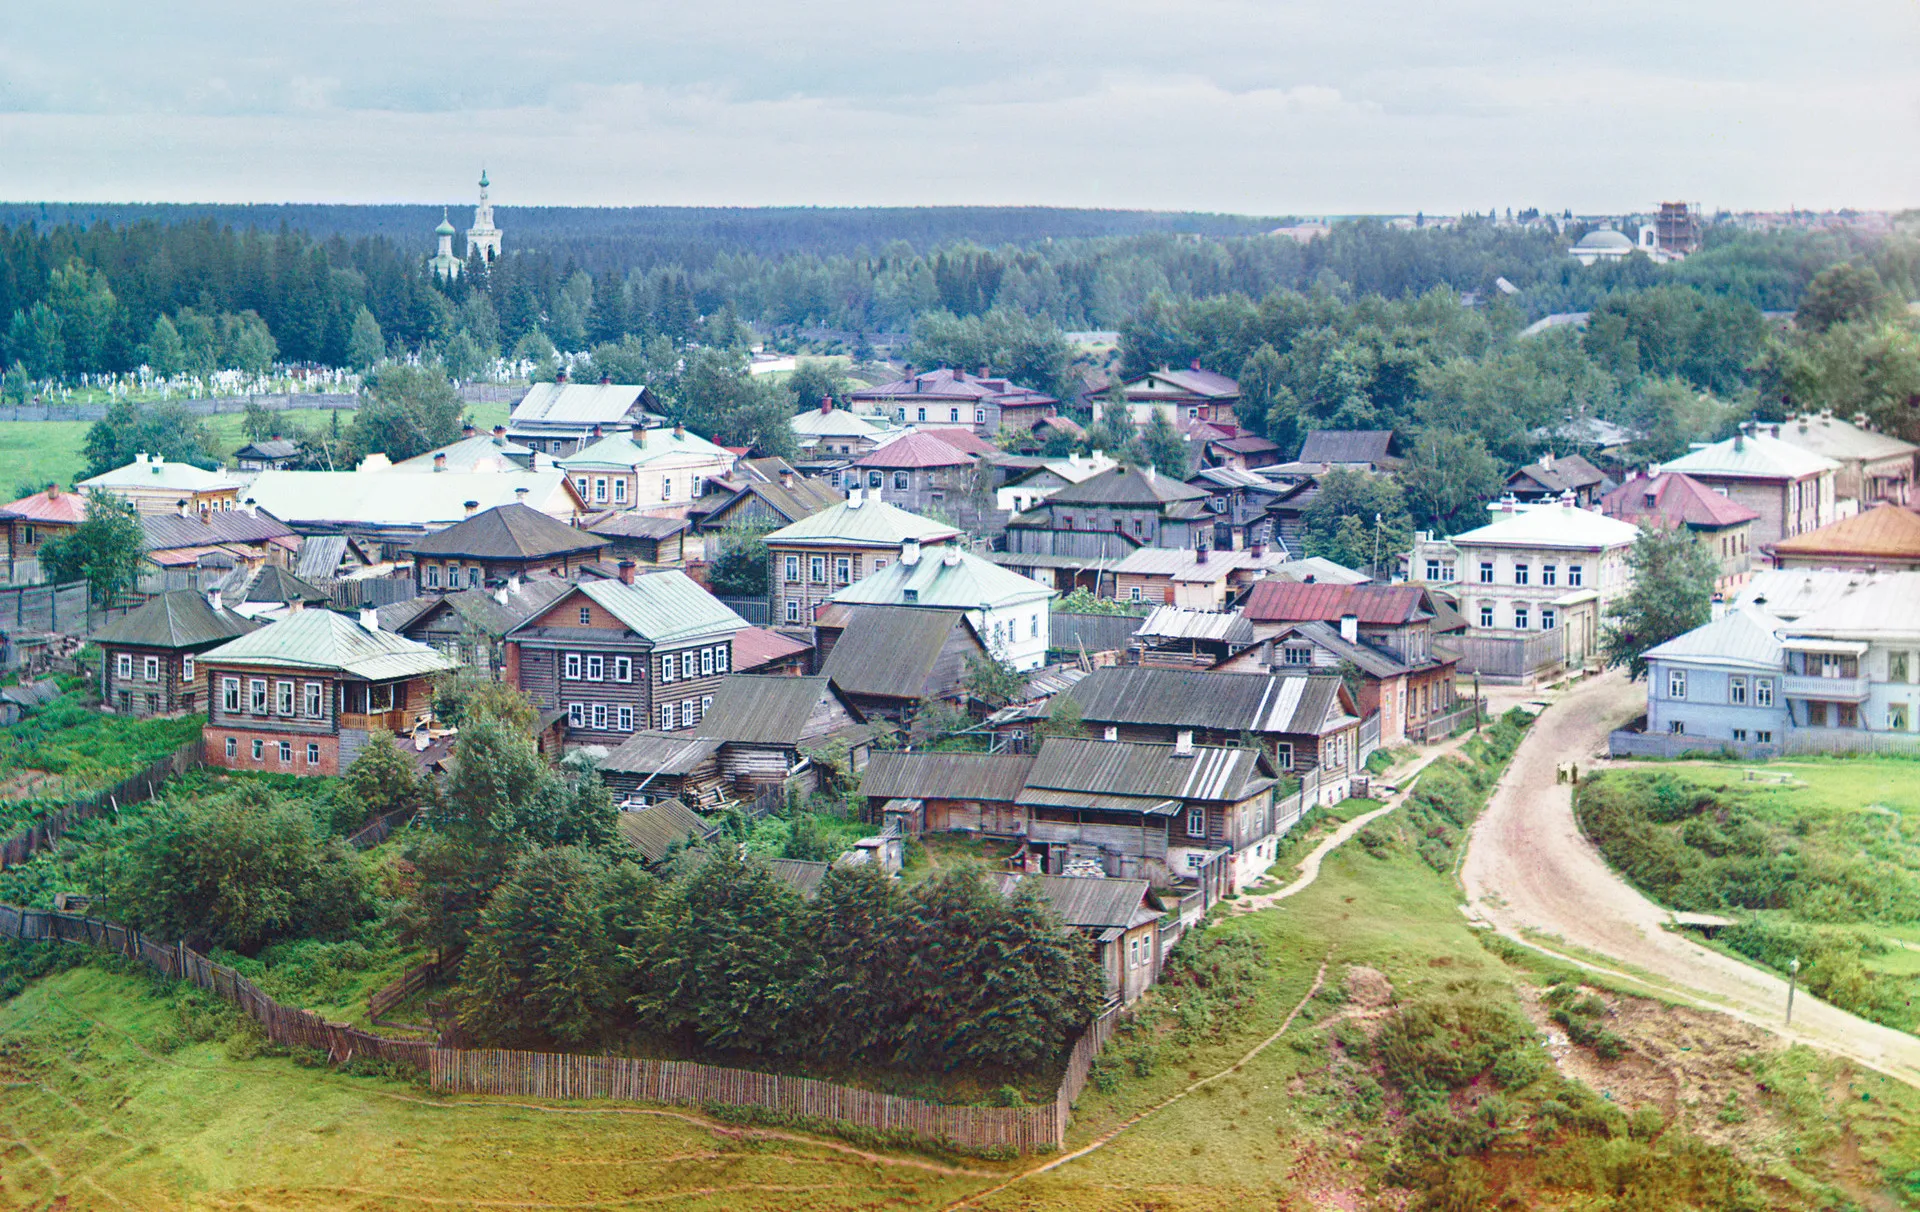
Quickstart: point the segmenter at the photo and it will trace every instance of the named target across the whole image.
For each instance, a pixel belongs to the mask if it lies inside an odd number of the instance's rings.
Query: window
[[[1683,669],[1671,669],[1668,676],[1668,697],[1677,700],[1685,700],[1687,696],[1687,672]]]
[[[588,479],[583,476],[576,479],[575,483],[578,491],[583,500],[587,499],[588,495]]]
[[[1515,604],[1513,610],[1514,628],[1518,630],[1526,630],[1529,625],[1529,607],[1525,604]]]
[[[713,699],[712,695],[705,695],[700,698],[699,707],[700,711],[703,716],[709,713]]]
[[[784,580],[788,582],[797,582],[799,578],[799,557],[795,555],[786,555],[784,559]]]
[[[320,746],[316,743],[309,743],[307,746],[307,764],[310,766],[316,766],[320,764]]]
[[[1745,742],[1748,738],[1747,729],[1732,729],[1731,738],[1737,742]]]
[[[585,664],[586,680],[604,681],[605,667],[605,658],[597,653],[586,657]]]
[[[1312,648],[1308,646],[1290,646],[1284,649],[1284,660],[1287,665],[1310,665],[1312,660]]]
[[[1528,564],[1522,563],[1515,563],[1513,567],[1514,579],[1513,584],[1523,586],[1529,584],[1530,569]]]
[[[1482,561],[1479,565],[1479,581],[1483,584],[1494,584],[1494,564],[1490,561]]]
[[[622,682],[632,682],[632,661],[630,657],[624,656],[616,656],[613,661],[614,680]]]
[[[669,731],[676,729],[676,708],[674,704],[666,703],[659,706],[660,730]]]
[[[1906,652],[1889,652],[1888,657],[1888,682],[1907,682],[1908,660]]]
[[[1908,704],[1890,704],[1888,708],[1888,729],[1892,731],[1899,731],[1903,732],[1908,730],[1909,713]]]
[[[624,503],[626,499],[627,482],[623,477],[614,480],[612,484],[613,494],[613,500],[617,503]]]
[[[916,413],[916,420],[923,422],[928,420],[926,407],[922,406],[917,408]]]
[[[284,680],[276,682],[276,713],[285,716],[290,716],[294,714],[295,701],[295,682]]]
[[[1276,746],[1276,760],[1281,769],[1292,770],[1294,761],[1293,746],[1291,742],[1279,742]]]
[[[25,544],[31,546],[36,542],[36,531],[34,526],[26,526],[24,529],[24,540]]]
[[[1492,628],[1494,624],[1494,609],[1492,603],[1482,603],[1479,608],[1480,624],[1481,628]]]
[[[1129,600],[1134,603],[1139,603],[1142,599],[1142,587],[1138,585],[1134,585],[1129,588]]]
[[[850,557],[836,557],[835,564],[835,579],[837,583],[844,584],[850,583],[852,579],[852,561]]]
[[[681,702],[682,727],[693,727],[698,721],[696,700],[690,698]]]
[[[392,710],[394,701],[394,686],[390,684],[368,685],[367,694],[368,713],[380,713]]]
[[[1429,559],[1425,561],[1426,575],[1425,579],[1429,581],[1440,581],[1441,563],[1438,559]]]
[[[1553,630],[1557,622],[1557,615],[1555,609],[1550,607],[1542,607],[1540,614],[1540,626],[1543,631]]]
[[[125,680],[131,680],[133,673],[133,655],[124,653],[117,656],[115,665],[116,677]]]
[[[1748,687],[1747,678],[1740,676],[1733,676],[1728,678],[1728,703],[1736,705],[1745,705],[1748,700]]]
[[[482,569],[477,565],[467,567],[467,583],[470,588],[474,587],[478,587],[481,581],[481,575]]]
[[[608,711],[607,704],[593,704],[591,710],[592,727],[596,730],[603,730],[607,727]]]
[[[713,650],[709,648],[700,650],[700,671],[703,676],[708,676],[714,674],[714,661]]]
[[[1753,684],[1754,705],[1761,707],[1771,707],[1774,701],[1773,694],[1773,683],[1771,678],[1755,678]]]
[[[240,709],[240,680],[235,677],[225,677],[221,679],[222,695],[222,706],[225,711],[237,713]]]
[[[903,470],[894,472],[893,479],[893,487],[897,490],[906,490],[909,486],[909,477],[908,472]]]
[[[291,742],[283,741],[278,743],[278,756],[281,765],[288,765],[292,763],[292,746]]]
[[[589,626],[592,622],[592,614],[590,606],[581,606],[578,611],[578,621],[580,626]]]
[[[824,583],[826,579],[826,558],[822,556],[814,556],[809,558],[809,579],[814,583]]]
[[[987,420],[985,408],[976,408],[975,413],[975,423],[984,425]]]
[[[1035,614],[1030,617],[1030,638],[1039,638],[1039,615]]]
[[[237,757],[237,738],[229,736],[225,740],[225,756],[230,760]]]
[[[158,682],[160,678],[160,662],[158,656],[146,656],[143,661],[143,679],[148,682]]]
[[[799,620],[799,601],[789,598],[786,602],[786,620],[790,623],[797,623]]]
[[[677,657],[671,653],[661,658],[661,666],[660,681],[664,683],[670,683],[676,680],[678,665]]]
[[[672,480],[670,476],[663,476],[661,486],[661,500],[669,500],[672,498]]]
[[[182,681],[189,684],[194,683],[196,674],[195,658],[190,655],[182,657]]]
[[[608,498],[608,480],[604,477],[595,477],[594,482],[594,500],[598,502],[606,502]]]
[[[1583,569],[1581,565],[1571,564],[1567,568],[1567,586],[1577,589],[1583,585]]]
[[[960,422],[960,411],[958,407],[952,407],[950,410],[950,422]]]
[[[1772,742],[1772,732],[1769,730],[1756,730],[1753,735],[1755,742],[1764,744]]]
[[[305,716],[316,719],[324,717],[324,683],[310,681],[305,684]]]
[[[564,678],[571,680],[579,680],[582,676],[582,659],[581,654],[573,653],[567,653],[564,657]]]
[[[714,672],[718,674],[725,674],[729,671],[730,661],[730,651],[726,645],[721,645],[714,648]]]
[[[585,717],[584,705],[577,702],[567,704],[568,721],[571,726],[576,727],[583,726]]]
[[[1204,808],[1190,808],[1187,813],[1186,826],[1187,835],[1191,837],[1202,838],[1206,837],[1206,814]]]
[[[873,570],[877,572],[887,567],[888,563],[887,559],[883,558],[875,558],[873,564]]]
[[[628,705],[622,705],[617,708],[616,719],[618,731],[629,732],[634,731],[633,708]]]
[[[1676,720],[1669,720],[1668,731],[1670,735],[1685,735],[1686,730],[1684,721]]]
[[[430,589],[438,589],[441,584],[441,568],[437,565],[428,565],[426,569],[426,586]]]
[[[262,715],[266,714],[268,710],[268,687],[266,679],[251,679],[249,683],[249,706],[251,713]]]
[[[264,739],[256,738],[251,741],[251,759],[257,762],[264,760]]]
[[[869,470],[867,477],[867,486],[871,489],[880,489],[883,485],[884,477],[884,473],[878,470]]]

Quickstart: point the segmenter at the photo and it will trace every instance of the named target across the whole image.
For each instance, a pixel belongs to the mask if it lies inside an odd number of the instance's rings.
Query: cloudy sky
[[[469,0],[327,0],[295,6],[244,0],[18,2],[0,25],[0,198],[16,200],[439,202],[464,200],[483,161],[503,204],[1041,204],[1307,214],[1528,207],[1607,213],[1679,198],[1731,208],[1920,206],[1920,7],[1911,0],[1621,0],[1605,5],[1447,0],[975,0],[971,3],[765,0]]]

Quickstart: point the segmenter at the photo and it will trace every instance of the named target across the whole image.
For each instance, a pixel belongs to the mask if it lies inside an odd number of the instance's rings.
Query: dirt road
[[[1791,1027],[1784,1023],[1787,984],[1767,973],[1707,949],[1662,927],[1668,914],[1619,879],[1579,831],[1571,811],[1571,786],[1555,783],[1558,764],[1578,760],[1585,771],[1604,750],[1608,732],[1644,709],[1644,688],[1616,672],[1588,681],[1557,699],[1534,724],[1473,831],[1462,873],[1471,912],[1513,938],[1530,929],[1619,962],[1622,975],[1634,976],[1671,995],[1731,1014],[1787,1038],[1846,1056],[1892,1076],[1920,1086],[1920,1038],[1864,1021],[1798,992]]]

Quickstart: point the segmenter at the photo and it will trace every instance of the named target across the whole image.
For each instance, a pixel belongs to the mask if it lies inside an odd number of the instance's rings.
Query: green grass
[[[17,724],[0,730],[0,827],[8,830],[80,795],[113,785],[198,736],[205,717],[136,719],[104,713],[89,705],[84,692],[71,692]]]

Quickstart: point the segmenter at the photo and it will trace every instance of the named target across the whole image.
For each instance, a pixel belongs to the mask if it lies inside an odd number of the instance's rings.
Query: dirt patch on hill
[[[57,784],[59,777],[47,772],[29,768],[17,768],[0,778],[0,801],[24,800],[41,794],[43,789],[51,790],[50,784]]]

